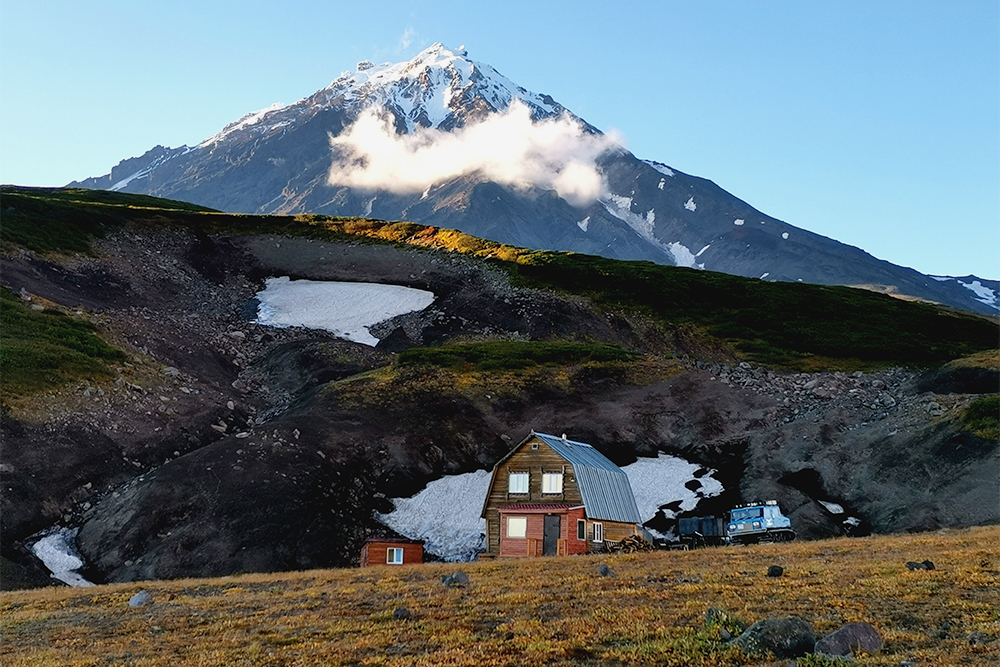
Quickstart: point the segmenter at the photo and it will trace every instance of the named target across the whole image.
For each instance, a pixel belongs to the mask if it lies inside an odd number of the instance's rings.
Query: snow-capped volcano
[[[276,103],[267,108],[247,114],[200,144],[199,147],[210,147],[240,132],[247,138],[266,136],[306,117],[330,108],[350,109],[356,114],[365,109],[380,109],[390,112],[396,120],[400,131],[412,132],[417,128],[449,129],[463,125],[466,121],[506,110],[515,99],[529,107],[533,119],[555,116],[567,111],[546,95],[538,95],[516,85],[489,65],[469,60],[465,48],[452,50],[437,42],[407,62],[376,64],[368,60],[358,62],[355,71],[345,71],[325,88],[293,104]]]
[[[549,97],[523,89],[489,65],[469,59],[466,51],[434,44],[407,62],[376,64],[365,60],[307,98],[250,113],[193,147],[155,148],[140,157],[122,161],[107,175],[71,184],[82,187],[122,190],[188,201],[230,212],[268,214],[314,213],[402,220],[457,229],[474,235],[523,247],[580,252],[618,259],[637,259],[772,280],[851,285],[992,314],[1000,311],[995,295],[1000,284],[973,276],[978,293],[953,280],[940,280],[874,258],[863,251],[772,218],[708,181],[657,161],[640,160],[622,147],[616,136],[594,128]]]

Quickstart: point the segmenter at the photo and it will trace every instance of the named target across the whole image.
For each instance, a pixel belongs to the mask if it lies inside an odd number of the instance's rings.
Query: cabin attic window
[[[507,522],[507,538],[526,538],[527,517],[508,517]]]
[[[509,485],[508,492],[512,494],[529,494],[529,472],[511,472],[509,475]]]
[[[542,494],[559,494],[563,492],[563,473],[543,473],[542,486]]]
[[[401,548],[387,548],[387,557],[386,564],[403,564],[403,553],[405,551]]]
[[[593,525],[593,530],[594,534],[593,541],[596,543],[603,543],[604,539],[603,523],[595,522]]]

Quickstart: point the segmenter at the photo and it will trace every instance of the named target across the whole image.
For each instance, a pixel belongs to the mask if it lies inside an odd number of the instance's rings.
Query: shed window
[[[512,538],[526,538],[527,518],[525,517],[508,517],[507,522],[507,537]]]
[[[403,564],[403,555],[404,551],[403,548],[387,548],[387,557],[386,564]]]
[[[558,494],[563,492],[563,473],[543,473],[542,486],[542,494]]]
[[[509,476],[509,493],[514,494],[525,494],[529,493],[529,472],[511,472]]]
[[[577,521],[577,540],[586,540],[586,521],[581,519]]]
[[[604,540],[604,536],[603,523],[595,522],[593,525],[593,530],[594,534],[593,541],[596,543],[602,543]]]

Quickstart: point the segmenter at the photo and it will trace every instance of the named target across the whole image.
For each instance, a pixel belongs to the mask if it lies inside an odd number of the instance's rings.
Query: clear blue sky
[[[158,145],[194,145],[248,112],[306,97],[363,59],[394,62],[407,59],[435,41],[468,48],[470,58],[489,63],[519,85],[551,96],[597,127],[621,131],[633,153],[709,179],[771,216],[862,248],[880,258],[928,273],[1000,278],[1000,5],[991,1],[714,0],[710,2],[664,0],[644,2],[424,2],[236,1],[4,0],[0,6],[0,183],[55,185],[108,172],[115,163]]]

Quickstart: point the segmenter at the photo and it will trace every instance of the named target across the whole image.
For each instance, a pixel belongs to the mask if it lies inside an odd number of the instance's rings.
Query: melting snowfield
[[[486,522],[480,516],[491,476],[490,471],[481,470],[470,473],[444,477],[428,484],[426,488],[412,497],[391,500],[397,509],[390,513],[376,515],[381,522],[408,538],[426,540],[425,550],[448,561],[469,561],[482,549]],[[655,458],[641,458],[635,463],[622,468],[629,478],[642,521],[652,519],[661,506],[680,500],[680,511],[692,510],[700,498],[717,495],[723,491],[722,485],[708,474],[696,479],[695,473],[702,467],[680,458],[662,454]],[[455,503],[458,498],[467,499],[463,505]],[[675,514],[665,510],[669,518]],[[695,479],[701,486],[692,484]]]
[[[301,280],[290,280],[287,276],[267,279],[265,289],[256,295],[260,303],[256,323],[276,327],[302,327],[329,331],[348,340],[374,346],[380,341],[369,332],[368,327],[396,316],[426,309],[436,297],[432,292],[397,285]]]
[[[90,587],[95,585],[75,571],[84,566],[84,562],[76,550],[75,540],[78,529],[58,528],[48,533],[32,545],[31,550],[51,572],[53,577],[73,587]]]

